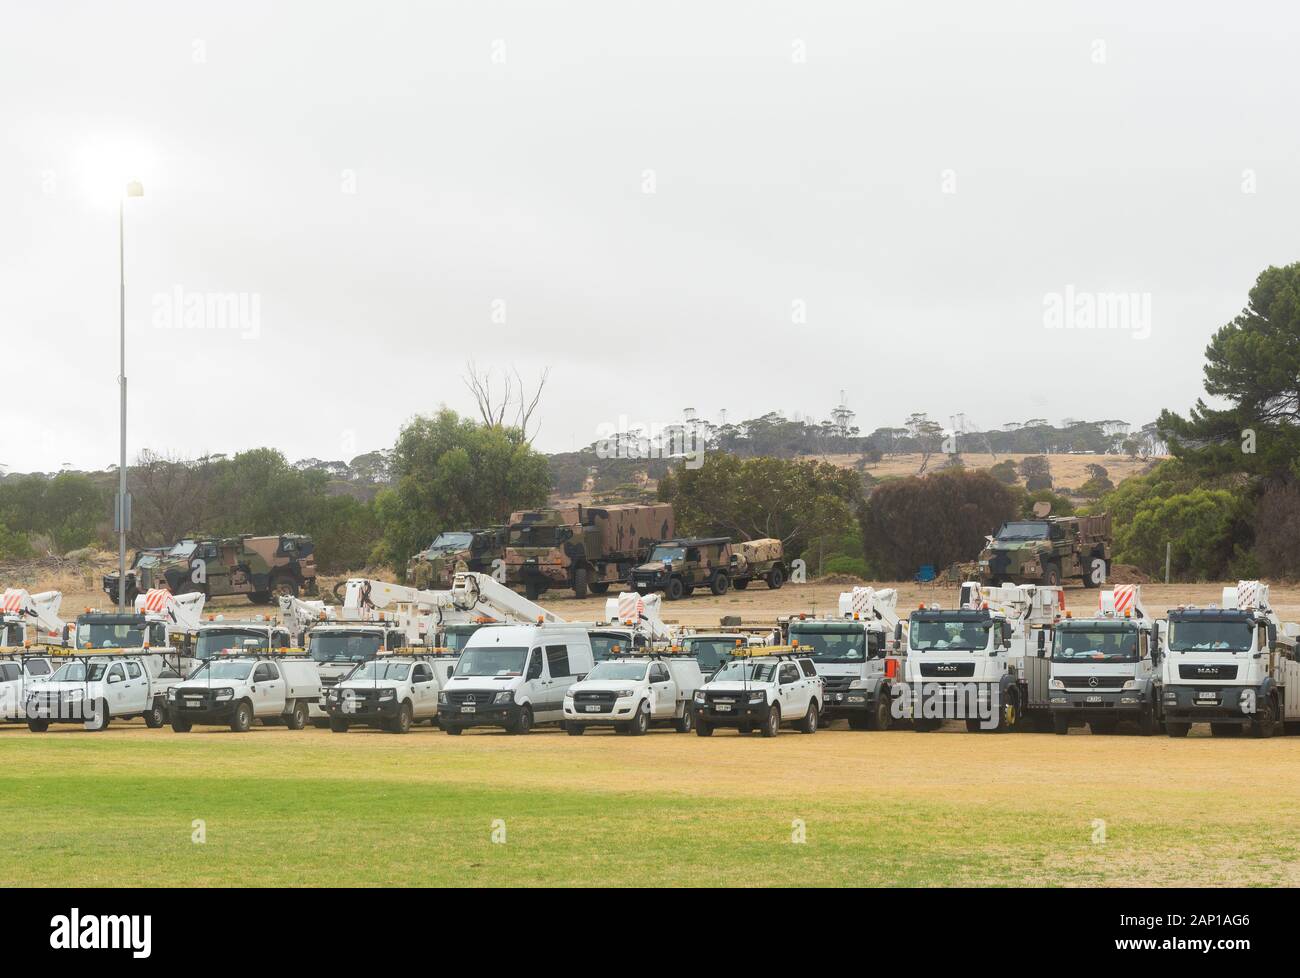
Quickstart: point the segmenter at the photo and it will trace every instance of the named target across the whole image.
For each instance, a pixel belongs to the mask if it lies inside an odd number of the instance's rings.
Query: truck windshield
[[[946,650],[981,651],[988,647],[990,622],[954,621],[914,621],[909,626],[909,641],[911,650],[919,651]]]
[[[229,628],[201,630],[196,641],[194,654],[195,658],[206,660],[215,654],[228,649],[245,649],[250,641],[255,643],[255,648],[260,651],[269,651],[269,634],[266,630]]]
[[[178,558],[187,558],[194,552],[196,546],[193,542],[187,543],[182,542],[174,545],[168,553],[167,557]]]
[[[730,658],[730,654],[736,646],[736,638],[687,638],[683,640],[683,649],[694,656],[699,664],[702,671],[707,672],[716,670]]]
[[[1138,658],[1138,638],[1136,629],[1114,628],[1063,628],[1058,626],[1054,638],[1052,660],[1059,662],[1078,662],[1083,661],[1106,662],[1135,662]]]
[[[463,532],[445,532],[438,535],[426,551],[427,556],[433,557],[445,552],[469,549],[473,541],[472,534]]]
[[[315,634],[310,637],[310,655],[316,662],[338,662],[361,661],[372,657],[381,649],[382,637],[378,632],[349,631],[345,632],[331,632]]]
[[[1169,620],[1169,649],[1176,651],[1220,651],[1243,652],[1248,651],[1252,648],[1253,630],[1248,621],[1185,621]]]
[[[607,661],[596,664],[586,678],[590,680],[616,680],[639,681],[644,680],[648,664],[643,662],[629,662]]]
[[[1025,521],[1017,521],[1004,524],[999,531],[996,538],[999,541],[1049,540],[1049,524],[1041,522]]]
[[[238,661],[217,661],[203,664],[191,674],[190,679],[205,680],[246,680],[254,663]]]
[[[445,631],[444,640],[444,646],[452,651],[459,652],[463,650],[469,639],[478,628],[478,625],[467,625],[465,626],[448,626]]]
[[[770,682],[774,680],[776,669],[776,663],[733,660],[722,667],[713,677],[713,681],[726,682]]]
[[[400,682],[405,681],[411,669],[411,663],[390,662],[373,660],[360,665],[348,676],[348,680],[388,680]]]
[[[685,559],[685,548],[680,546],[657,546],[652,551],[647,561],[651,563],[661,563],[667,561],[676,561]]]
[[[629,635],[612,632],[597,633],[593,631],[590,635],[594,662],[600,662],[609,658],[616,645],[621,652],[627,652],[634,648],[633,640]]]
[[[146,635],[146,625],[142,621],[128,623],[80,623],[77,628],[77,644],[79,648],[139,648],[143,646]]]
[[[59,667],[50,677],[49,682],[74,682],[95,681],[102,677],[107,665],[103,662],[69,662]]]
[[[810,655],[814,662],[829,663],[854,663],[866,661],[866,636],[863,630],[838,632],[828,632],[824,630],[810,631],[801,630],[797,625],[791,624],[790,637],[791,644],[797,642],[801,651]]]
[[[470,677],[515,677],[522,674],[528,649],[515,647],[493,647],[466,648],[458,661],[454,675]]]
[[[557,532],[563,528],[550,525],[528,525],[514,528],[510,532],[510,542],[512,546],[527,547],[551,547],[557,544]]]

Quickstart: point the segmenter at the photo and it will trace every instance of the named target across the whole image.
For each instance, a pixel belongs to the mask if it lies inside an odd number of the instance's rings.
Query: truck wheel
[[[892,721],[891,704],[888,690],[882,689],[878,695],[876,705],[871,717],[870,728],[875,730],[882,731],[888,730]]]
[[[1089,721],[1089,726],[1090,732],[1094,735],[1110,735],[1114,734],[1117,728],[1117,721],[1109,719]]]
[[[1061,571],[1058,564],[1052,563],[1045,568],[1043,582],[1045,586],[1059,586],[1061,582]]]
[[[329,728],[332,732],[339,733],[346,733],[349,729],[349,722],[345,717],[331,716],[328,722]]]
[[[585,731],[585,725],[571,721],[567,721],[564,726],[567,734],[571,736],[581,736]]]
[[[27,724],[30,731],[35,732],[42,733],[47,731],[50,725],[48,720],[42,719],[28,719]]]
[[[586,597],[588,593],[588,572],[586,568],[579,568],[574,572],[573,585],[573,589],[575,597],[581,599]]]
[[[766,579],[767,585],[769,589],[776,590],[781,588],[785,579],[783,568],[779,565],[773,567],[769,572]]]
[[[930,718],[917,718],[913,720],[913,730],[920,733],[932,732],[940,728],[941,722]]]
[[[230,725],[231,731],[243,733],[248,732],[252,724],[253,716],[251,707],[247,701],[241,701],[235,706]]]
[[[108,727],[111,719],[107,702],[100,699],[92,710],[91,717],[85,721],[85,729],[92,731],[102,731]]]
[[[1144,736],[1150,736],[1157,731],[1158,726],[1154,703],[1150,703],[1139,713],[1137,724],[1139,735]]]
[[[165,712],[161,702],[155,700],[149,709],[144,712],[143,717],[147,728],[152,729],[159,729],[164,725],[165,719]]]
[[[1191,723],[1182,722],[1166,721],[1165,726],[1167,735],[1172,738],[1182,738],[1187,736],[1190,730]]]
[[[525,596],[530,600],[536,600],[540,595],[540,588],[537,582],[529,580],[525,582]]]
[[[714,596],[721,596],[725,594],[729,588],[730,581],[728,575],[722,572],[716,572],[710,584],[710,590]]]
[[[750,581],[746,578],[737,578],[731,582],[733,587],[738,591],[742,591],[748,588]]]
[[[982,723],[984,722],[977,718],[966,718],[964,722],[966,731],[969,733],[979,733],[983,728]]]
[[[650,725],[650,707],[648,701],[642,700],[638,707],[635,717],[628,725],[627,732],[634,736],[640,736],[646,734]]]
[[[189,733],[192,729],[192,722],[185,718],[173,716],[170,721],[173,732],[178,733]]]
[[[1235,724],[1227,723],[1210,723],[1211,735],[1215,737],[1232,737],[1238,735],[1241,731],[1241,727]]]
[[[1250,730],[1251,736],[1255,738],[1272,738],[1276,725],[1276,708],[1272,696],[1266,698],[1262,708],[1252,719]]]
[[[1052,716],[1053,732],[1058,735],[1068,735],[1070,728],[1070,723],[1068,715],[1061,713],[1054,713]]]
[[[817,705],[815,701],[809,703],[808,712],[798,726],[799,731],[804,734],[816,734],[819,722],[819,713]]]
[[[872,722],[870,718],[863,716],[852,716],[848,717],[849,730],[858,731],[864,731],[872,729]]]
[[[609,590],[610,586],[610,582],[594,582],[589,584],[589,588],[592,594],[599,595],[605,595]]]
[[[305,701],[299,700],[295,702],[293,709],[286,719],[286,724],[289,729],[294,730],[301,730],[306,727],[308,719],[308,707]]]
[[[405,734],[409,732],[412,726],[413,716],[411,704],[408,702],[403,702],[399,708],[398,714],[391,724],[389,731],[400,734]]]
[[[712,735],[713,731],[713,727],[705,721],[698,721],[695,726],[695,732],[697,736],[704,737],[708,737]]]
[[[440,725],[442,730],[446,733],[450,735],[458,736],[462,734],[463,728],[458,724],[443,721]]]
[[[781,721],[780,708],[774,703],[770,708],[766,718],[761,729],[762,736],[768,738],[774,737],[779,734]]]
[[[672,577],[667,583],[665,590],[665,597],[669,600],[677,600],[682,598],[684,594],[684,585],[680,578]]]
[[[521,709],[515,725],[511,728],[509,732],[516,735],[524,735],[529,733],[532,727],[533,719],[532,711],[530,706],[524,705]]]
[[[1003,733],[1014,729],[1019,720],[1018,696],[1013,693],[1006,697],[1006,701],[1003,703],[994,732]]]
[[[683,712],[681,717],[675,720],[674,725],[675,732],[686,734],[690,733],[693,727],[693,714],[690,703],[687,703],[683,708]]]

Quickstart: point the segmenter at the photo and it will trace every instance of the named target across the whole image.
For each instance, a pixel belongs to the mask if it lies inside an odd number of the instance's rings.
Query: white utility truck
[[[900,620],[896,610],[897,592],[893,589],[856,588],[839,596],[838,615],[817,618],[802,614],[788,621],[788,643],[810,657],[823,683],[824,699],[822,721],[845,718],[853,730],[887,730],[891,721],[893,683],[900,678],[899,658],[891,657]]]
[[[243,620],[228,620],[221,616],[215,616],[204,622],[194,631],[190,633],[189,655],[196,660],[205,661],[215,655],[232,649],[246,650],[252,641],[260,651],[268,652],[296,648],[301,638],[296,639],[287,626],[272,619],[261,616]]]
[[[440,727],[449,734],[460,734],[466,726],[497,726],[516,734],[527,734],[535,724],[562,722],[564,697],[570,687],[590,672],[594,663],[587,627],[575,623],[541,622],[531,625],[489,625],[476,630],[461,653],[455,669],[439,699]]]
[[[1201,608],[1185,606],[1169,610],[1165,628],[1165,649],[1160,663],[1166,733],[1173,737],[1185,737],[1193,723],[1208,722],[1215,736],[1237,733],[1246,728],[1256,737],[1272,737],[1280,721],[1289,726],[1300,721],[1300,662],[1296,661],[1296,639],[1300,629],[1295,623],[1282,624],[1269,602],[1269,585],[1257,581],[1243,581],[1223,589],[1222,606]]]
[[[79,650],[166,650],[172,646],[184,647],[190,634],[201,625],[205,595],[197,592],[177,596],[164,589],[154,589],[137,596],[133,613],[88,611],[76,618],[75,631],[68,644]]]
[[[594,661],[598,663],[616,654],[647,650],[655,645],[670,642],[671,632],[661,617],[662,596],[657,593],[642,595],[635,592],[625,592],[606,599],[605,620],[597,623],[589,630]]]
[[[396,733],[407,733],[415,722],[435,723],[438,715],[438,695],[454,670],[457,656],[446,654],[380,654],[360,664],[344,679],[329,689],[325,696],[330,729],[335,732],[347,732],[351,726],[376,727]]]
[[[1026,716],[1047,729],[1050,723],[1050,661],[1048,657],[1052,629],[1063,606],[1062,588],[1031,585],[984,586],[971,582],[962,585],[959,608],[921,607],[909,616],[902,694],[894,708],[895,715],[911,716],[915,731],[934,731],[947,719],[963,719],[968,730],[1010,731]],[[901,639],[904,628],[900,622],[895,635]]]
[[[111,720],[142,717],[149,728],[163,727],[167,716],[167,694],[182,678],[162,654],[136,654],[115,652],[76,654],[65,661],[43,682],[28,687],[25,711],[29,730],[44,733],[52,723],[82,723],[89,731],[105,730]]]
[[[0,655],[0,720],[11,722],[22,722],[26,720],[26,705],[28,693],[47,680],[54,670],[52,659],[44,655],[15,652]]]
[[[689,733],[692,728],[693,699],[703,680],[698,664],[692,657],[679,653],[633,653],[611,656],[596,663],[587,677],[570,687],[563,701],[564,727],[568,734],[578,736],[591,726],[612,726],[618,733],[644,735],[652,725],[671,725],[678,733]]]
[[[167,704],[173,730],[181,733],[190,731],[194,725],[229,725],[232,731],[247,732],[255,720],[285,723],[290,729],[301,730],[307,723],[309,706],[320,699],[321,685],[316,663],[309,658],[250,652],[222,653],[204,661],[193,674],[167,691]]]
[[[0,648],[21,648],[27,645],[60,646],[66,644],[69,626],[58,616],[63,593],[56,591],[48,591],[31,594],[24,589],[9,588],[0,595]]]
[[[1111,590],[1100,591],[1097,615],[1077,618],[1068,613],[1054,626],[1049,685],[1053,726],[1056,734],[1067,734],[1073,724],[1086,722],[1093,734],[1113,733],[1121,721],[1133,721],[1143,736],[1159,731],[1162,713],[1159,674],[1159,636],[1155,620],[1147,614],[1138,585],[1117,585]]]
[[[742,735],[756,730],[766,737],[776,736],[783,724],[796,726],[803,733],[815,733],[818,728],[823,699],[823,686],[813,663],[801,650],[786,646],[741,646],[733,649],[730,659],[696,692],[694,700],[696,734],[709,737],[717,727],[736,727]]]

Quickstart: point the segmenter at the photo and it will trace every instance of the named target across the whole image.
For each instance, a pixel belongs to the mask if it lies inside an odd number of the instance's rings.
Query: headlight
[[[1065,686],[1062,680],[1053,678],[1049,682],[1049,688],[1054,689],[1063,690]]]
[[[175,700],[177,697],[177,691],[175,687],[170,687],[167,692],[167,700]]]
[[[395,690],[391,689],[380,690],[378,699],[381,701],[390,700],[395,698]]]
[[[1124,682],[1122,689],[1127,690],[1135,690],[1139,688],[1138,680],[1132,679]]]
[[[215,691],[214,699],[219,702],[233,699],[233,688],[222,688]]]
[[[766,699],[766,693],[761,691],[756,693],[751,693],[749,697],[749,702],[751,705],[764,703]]]
[[[493,702],[496,704],[509,704],[513,702],[513,691],[508,690],[496,693]]]
[[[625,698],[635,695],[635,690],[629,689],[624,689],[616,691],[616,698]]]
[[[695,693],[694,702],[702,704],[706,702],[706,694],[701,690]]]
[[[449,705],[449,699],[448,694],[444,691],[440,691],[438,695],[438,702],[440,706]]]

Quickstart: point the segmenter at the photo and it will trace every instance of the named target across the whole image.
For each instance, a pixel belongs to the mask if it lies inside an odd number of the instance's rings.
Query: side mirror
[[[896,622],[894,638],[896,643],[901,643],[903,636],[903,625],[901,621],[897,623]]]
[[[1041,630],[1038,633],[1038,641],[1037,645],[1038,653],[1038,657],[1044,657],[1046,648],[1046,632]]]

